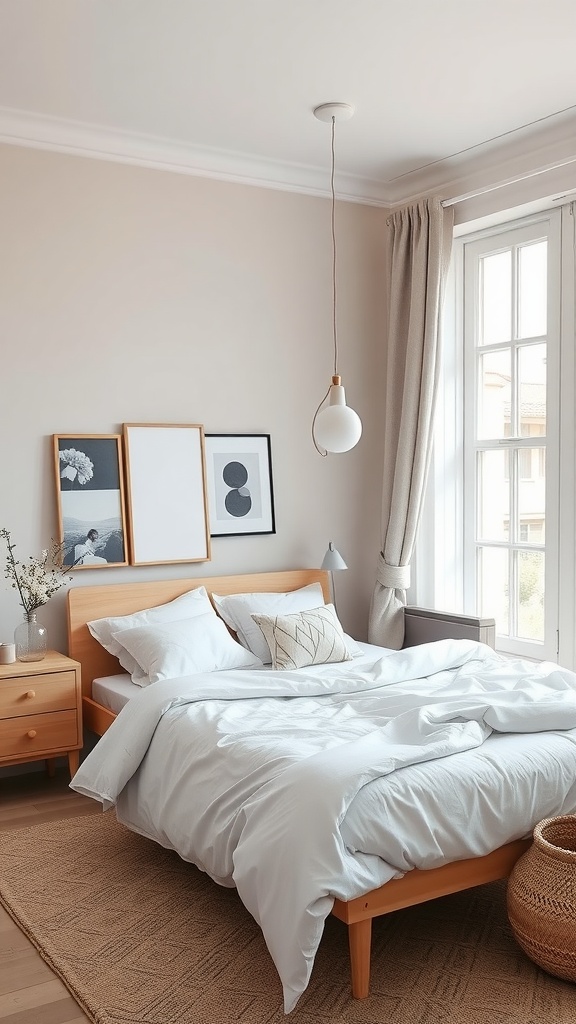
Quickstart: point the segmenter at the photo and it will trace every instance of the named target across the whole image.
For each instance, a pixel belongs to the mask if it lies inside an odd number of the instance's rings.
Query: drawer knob
[[[32,739],[33,738],[35,738],[37,734],[37,731],[33,729],[32,729],[27,732],[27,736]]]
[[[26,698],[31,699],[35,697],[36,695],[36,691],[31,689],[25,693]]]

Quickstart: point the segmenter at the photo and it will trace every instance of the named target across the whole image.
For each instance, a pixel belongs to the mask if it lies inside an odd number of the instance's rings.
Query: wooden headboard
[[[204,586],[210,596],[213,591],[220,595],[259,592],[288,592],[313,583],[321,583],[325,601],[330,601],[329,572],[317,569],[304,569],[229,576],[218,576],[80,587],[74,587],[68,591],[68,636],[69,656],[81,664],[83,697],[90,701],[93,678],[124,672],[116,658],[107,652],[90,633],[86,622],[103,617],[125,615],[168,602],[197,587]]]

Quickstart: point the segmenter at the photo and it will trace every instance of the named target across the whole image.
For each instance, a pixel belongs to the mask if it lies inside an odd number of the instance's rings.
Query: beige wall
[[[384,310],[383,281],[385,211],[355,204],[337,204],[340,365],[349,401],[362,417],[365,433],[354,451],[322,459],[311,444],[311,417],[328,385],[332,367],[331,308],[331,247],[328,200],[5,145],[0,149],[0,320],[1,340],[0,525],[10,528],[22,558],[39,551],[57,533],[51,440],[53,433],[103,433],[120,431],[122,422],[203,423],[207,432],[259,432],[271,434],[277,533],[271,536],[212,539],[212,561],[187,565],[81,571],[73,585],[252,571],[317,565],[332,538],[351,568],[336,578],[338,609],[348,631],[364,639],[379,539]],[[51,645],[65,650],[65,606],[62,592],[38,616],[49,628]],[[16,594],[0,580],[0,641],[8,641],[21,615]]]

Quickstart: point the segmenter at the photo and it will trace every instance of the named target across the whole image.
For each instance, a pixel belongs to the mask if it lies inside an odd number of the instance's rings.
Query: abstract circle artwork
[[[248,470],[242,462],[232,461],[226,464],[222,472],[223,479],[230,489],[225,496],[225,506],[227,511],[237,519],[247,515],[252,507],[252,501],[250,489],[245,486],[248,480]]]
[[[210,536],[246,536],[261,533],[274,533],[275,529],[270,444],[270,436],[257,434],[239,435],[207,434],[205,438],[208,494],[210,513]]]

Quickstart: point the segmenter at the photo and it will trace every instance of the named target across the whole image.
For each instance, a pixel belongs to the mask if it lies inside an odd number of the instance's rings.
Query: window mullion
[[[576,507],[576,411],[574,396],[576,389],[576,203],[568,203],[561,210],[559,266],[551,266],[550,272],[559,277],[561,297],[556,322],[552,321],[551,330],[557,330],[559,337],[559,408],[560,412],[559,435],[559,489],[556,499],[558,503],[558,569],[556,578],[558,607],[556,624],[559,634],[558,660],[567,667],[576,668],[576,538],[574,526],[574,511]]]
[[[509,626],[511,636],[516,636],[518,627],[518,595],[519,591],[518,572],[517,539],[518,509],[519,454],[519,448],[515,446],[511,452],[510,491],[509,497],[510,507],[510,540],[509,563],[509,587],[510,591],[509,602]]]

